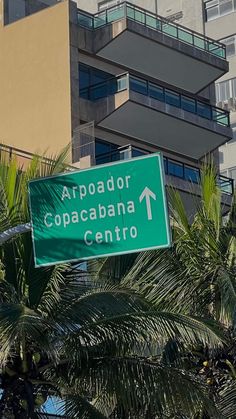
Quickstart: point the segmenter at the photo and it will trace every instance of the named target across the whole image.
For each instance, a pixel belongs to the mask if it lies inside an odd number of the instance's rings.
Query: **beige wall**
[[[98,3],[103,0],[74,0],[77,4],[78,8],[85,10],[91,13],[96,13],[98,10]],[[129,3],[145,8],[147,10],[154,12],[156,11],[157,4],[159,0],[129,0]]]
[[[158,0],[158,13],[162,16],[168,17],[177,13],[182,12],[184,16],[176,22],[185,26],[198,32],[203,33],[204,29],[203,22],[203,6],[201,0]]]
[[[50,153],[56,152],[71,141],[70,78],[69,18],[68,7],[68,2],[66,1],[6,26],[0,26],[0,123],[0,142],[12,146],[32,152],[43,153],[46,149]]]
[[[232,34],[235,34],[236,30],[236,12],[235,12],[222,16],[216,19],[206,22],[206,35],[213,38],[214,39],[221,39]]]

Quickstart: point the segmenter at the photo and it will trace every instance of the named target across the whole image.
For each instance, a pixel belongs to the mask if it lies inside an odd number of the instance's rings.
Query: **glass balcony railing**
[[[226,59],[226,49],[225,45],[217,41],[211,39],[178,24],[171,22],[164,18],[132,4],[126,2],[116,5],[94,15],[78,10],[78,21],[79,25],[88,29],[96,29],[121,19],[126,19],[131,20],[169,36],[187,44],[191,45],[196,48],[207,52],[221,58]]]
[[[141,78],[135,77],[127,73],[107,80],[106,81],[80,90],[80,97],[93,101],[118,93],[124,90],[130,90],[149,97],[153,99],[176,107],[201,117],[215,122],[220,125],[230,127],[229,112],[216,107],[195,98],[178,92]]]
[[[168,157],[164,157],[164,168],[165,174],[171,176],[190,182],[194,184],[199,184],[200,180],[201,172],[199,168],[192,166]],[[96,164],[98,165],[132,158],[141,156],[149,153],[137,148],[130,145],[120,147],[108,153],[100,154],[96,156]],[[229,195],[233,195],[234,191],[234,180],[218,174],[217,182],[222,192]]]
[[[95,159],[96,161],[96,165],[108,163],[116,161],[124,160],[144,155],[149,153],[137,148],[130,145],[126,145],[126,146],[119,147],[115,150],[112,150],[109,152],[97,154]]]

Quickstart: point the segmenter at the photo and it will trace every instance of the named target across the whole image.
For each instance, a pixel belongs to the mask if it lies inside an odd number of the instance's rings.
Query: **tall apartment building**
[[[56,152],[71,141],[71,160],[74,165],[81,168],[158,151],[163,153],[167,184],[174,186],[180,190],[187,207],[191,208],[193,190],[198,194],[199,169],[206,154],[211,153],[217,162],[218,148],[232,138],[228,111],[214,106],[215,99],[213,83],[221,77],[227,77],[228,67],[225,45],[203,34],[202,2],[197,0],[140,0],[123,3],[118,0],[103,1],[91,0],[64,1],[48,0],[0,0],[1,9],[0,46],[1,91],[0,100],[0,141],[23,158],[28,153],[48,151]],[[227,177],[219,176],[219,182],[226,195],[232,193],[232,181]],[[185,19],[188,26],[196,25],[193,31],[175,23],[181,21]],[[197,19],[192,17],[189,2],[193,4]],[[167,20],[158,16],[162,11],[165,16],[169,13],[173,16]],[[177,6],[185,3],[187,14]]]
[[[230,111],[230,116],[233,133],[233,139],[220,148],[219,156],[220,170],[223,175],[231,177],[236,181],[236,0],[152,0],[148,1],[142,0],[138,4],[165,17],[170,21],[180,24],[204,34],[209,37],[219,41],[226,45],[226,57],[229,62],[229,72],[225,73],[221,78],[217,80],[213,90],[211,86],[211,92],[212,102],[214,102],[214,92],[215,94],[215,104],[219,107]],[[103,1],[97,0],[97,10],[119,3],[119,0],[113,0]]]
[[[217,106],[230,111],[230,116],[233,133],[233,139],[225,144],[220,150],[220,167],[222,174],[236,179],[236,0],[225,1],[219,0],[217,1],[207,1],[204,3],[205,9],[205,31],[207,35],[216,38],[226,45],[226,56],[229,63],[229,72],[226,74],[216,82],[216,100]]]
[[[216,81],[215,87],[216,105],[222,108],[230,111],[230,116],[233,133],[233,139],[220,148],[219,160],[221,173],[236,179],[236,0],[157,0],[159,9],[158,12],[169,19],[185,25],[225,44],[226,46],[226,57],[229,62],[229,72]]]

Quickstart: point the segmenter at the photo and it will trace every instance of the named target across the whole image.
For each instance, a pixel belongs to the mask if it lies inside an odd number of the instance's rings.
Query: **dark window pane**
[[[166,158],[164,158],[164,170],[167,175],[168,173],[168,162]]]
[[[115,151],[111,153],[110,156],[111,156],[110,161],[117,161],[121,160],[119,151]]]
[[[101,139],[95,139],[95,151],[96,155],[98,154],[102,154],[107,153],[115,150],[119,147],[115,144],[100,140]]]
[[[116,144],[114,144],[100,140],[101,139],[95,139],[95,148],[96,164],[102,164],[110,162],[118,159],[119,160],[117,157],[118,152],[116,151],[118,147]]]
[[[104,72],[93,67],[88,66],[84,64],[80,64],[79,67],[79,81],[80,87],[81,89],[85,87],[91,86],[105,81],[113,77],[113,75],[109,73],[105,72]]]
[[[166,89],[165,93],[166,99],[166,103],[167,103],[173,106],[180,107],[180,95],[176,93],[170,91]]]
[[[199,181],[200,176],[199,174],[199,170],[195,168],[190,168],[192,167],[185,166],[185,171],[184,176],[185,174],[185,179],[194,183],[198,183]]]
[[[110,143],[103,142],[99,140],[96,139],[95,142],[95,155],[97,156],[101,154],[108,153],[110,152]]]
[[[181,106],[183,110],[193,113],[197,112],[196,111],[196,103],[194,99],[189,98],[185,96],[182,96],[182,106]]]
[[[107,79],[112,78],[112,75],[110,73],[104,72],[103,71],[92,68],[91,71],[91,85],[94,85],[104,81],[105,80],[109,80]]]
[[[161,87],[154,85],[151,83],[149,83],[149,96],[160,101],[164,101],[164,89]]]
[[[9,7],[8,8],[8,19],[5,19],[7,23],[11,23],[25,17],[26,15],[26,7],[25,0],[17,0],[19,1],[11,0],[7,0],[9,1],[5,1],[5,6]]]
[[[209,105],[198,102],[197,105],[197,114],[202,117],[204,118],[211,119],[212,119],[211,107]]]
[[[96,165],[108,163],[112,162],[111,161],[110,154],[106,154],[106,155],[97,156],[96,159]]]
[[[85,88],[85,89],[80,90],[80,97],[86,99],[90,100],[90,93],[89,88]]]
[[[102,83],[97,86],[91,87],[90,90],[90,99],[92,100],[96,100],[108,96],[108,87],[107,83]]]
[[[81,66],[79,68],[79,85],[80,89],[82,89],[89,86],[90,84],[90,76],[89,69],[87,67]]]
[[[147,154],[145,153],[141,150],[134,148],[132,148],[132,157],[138,157],[142,155],[143,155]]]
[[[112,79],[107,82],[108,83],[108,87],[109,95],[111,95],[117,93],[117,79],[115,78]]]
[[[183,164],[171,161],[170,159],[168,162],[168,174],[170,174],[170,175],[182,178],[184,177]]]
[[[144,80],[132,77],[130,77],[130,89],[136,92],[147,95],[147,82]]]

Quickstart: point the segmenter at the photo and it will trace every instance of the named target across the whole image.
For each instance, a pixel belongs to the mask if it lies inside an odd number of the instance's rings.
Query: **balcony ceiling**
[[[182,89],[189,92],[196,93],[200,91],[220,77],[228,71],[228,62],[209,53],[153,30],[137,23],[128,21],[126,28],[119,33],[118,28],[112,27],[119,24],[114,22],[109,31],[108,28],[101,28],[96,31],[96,45],[97,55],[103,58],[121,65],[125,67],[136,71]]]

